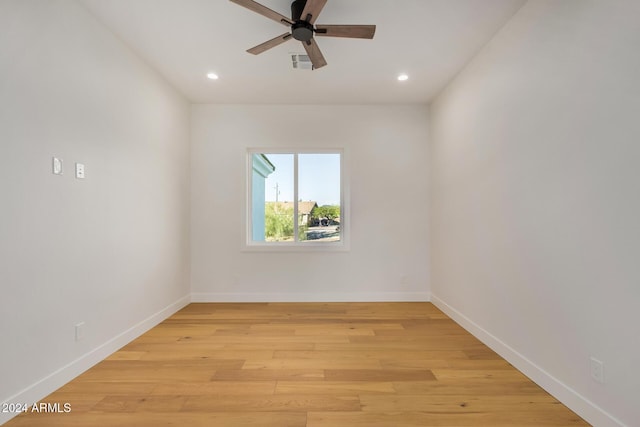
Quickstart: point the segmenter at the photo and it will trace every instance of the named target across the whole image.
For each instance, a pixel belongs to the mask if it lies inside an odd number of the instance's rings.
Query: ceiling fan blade
[[[328,64],[327,63],[324,57],[317,44],[312,37],[309,41],[305,42],[303,41],[302,43],[313,65],[313,69],[318,69]]]
[[[275,21],[280,23],[286,26],[292,25],[291,19],[279,13],[274,11],[263,5],[252,0],[229,0],[232,2]]]
[[[302,20],[307,20],[309,23],[314,24],[317,18],[326,4],[327,0],[307,0],[306,4],[303,10],[301,17]],[[310,16],[309,20],[306,18]]]
[[[257,55],[264,52],[285,42],[292,38],[292,35],[289,33],[285,33],[281,35],[259,45],[247,50],[247,52],[252,54]]]
[[[376,25],[316,25],[316,36],[322,36],[335,37],[352,38],[373,39],[376,29]]]

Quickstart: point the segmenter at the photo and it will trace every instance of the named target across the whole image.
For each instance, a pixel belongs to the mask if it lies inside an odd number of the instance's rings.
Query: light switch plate
[[[63,160],[56,157],[52,157],[52,173],[58,175],[62,175],[63,173]]]
[[[76,168],[76,178],[80,179],[84,179],[85,177],[85,168],[84,164],[78,163],[77,162],[75,166]]]

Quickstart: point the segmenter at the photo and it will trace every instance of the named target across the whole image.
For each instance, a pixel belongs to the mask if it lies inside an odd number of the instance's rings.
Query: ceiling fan
[[[318,36],[352,38],[373,39],[376,29],[376,25],[315,25],[315,22],[328,0],[295,0],[291,5],[291,19],[252,0],[229,0],[237,4],[291,28],[290,31],[247,50],[250,53],[256,55],[262,53],[291,39],[295,39],[301,41],[313,65],[313,70],[328,65],[314,38],[314,34]]]

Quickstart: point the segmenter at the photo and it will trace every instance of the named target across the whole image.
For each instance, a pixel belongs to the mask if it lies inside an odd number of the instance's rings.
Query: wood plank
[[[394,411],[389,413],[353,412],[309,412],[308,416],[307,427],[387,427],[392,426],[413,427],[436,426],[445,427],[476,427],[480,426],[495,427],[535,427],[546,426],[550,427],[589,426],[582,420],[576,416],[566,418],[557,416],[557,414],[531,413],[518,413],[510,414],[489,412],[469,414],[455,414],[432,413],[416,411]]]
[[[211,379],[214,381],[291,381],[319,381],[324,380],[324,369],[237,369],[235,370],[218,370]]]
[[[90,382],[94,381],[101,382],[152,382],[173,381],[177,382],[192,381],[209,381],[217,369],[238,369],[243,366],[244,360],[217,360],[186,360],[166,362],[162,361],[143,361],[107,360],[100,363],[93,368],[78,377],[75,381],[84,382]]]
[[[247,360],[242,369],[329,369],[333,368],[347,370],[356,370],[361,368],[374,370],[381,369],[380,360],[361,360],[344,358],[346,359],[277,359]]]
[[[325,371],[325,377],[327,381],[396,381],[437,380],[430,370],[394,369],[329,369]]]
[[[310,340],[298,342],[291,342],[284,338],[277,342],[272,342],[260,343],[256,342],[238,343],[226,343],[223,348],[226,350],[268,350],[279,351],[277,350],[285,351],[289,350],[306,351],[315,350],[316,344]]]
[[[488,382],[509,381],[517,380],[520,381],[525,381],[529,379],[526,376],[520,372],[514,369],[434,369],[433,372],[438,380],[468,380],[472,379],[478,381]]]
[[[503,369],[509,370],[513,369],[512,365],[502,359],[496,360],[476,360],[454,359],[444,359],[436,360],[407,358],[396,358],[392,359],[383,359],[380,361],[383,368],[388,369],[400,368],[411,369],[431,369],[429,370],[442,369],[447,370],[451,368],[475,370],[484,369],[492,370]]]
[[[150,394],[155,396],[240,396],[248,394],[255,395],[273,395],[276,385],[276,381],[264,381],[254,380],[252,381],[226,381],[220,382],[216,381],[206,382],[201,382],[163,383],[157,384]]]
[[[272,411],[281,412],[292,411],[296,412],[303,411],[349,411],[360,410],[360,402],[358,398],[353,396],[301,395],[286,395],[256,396],[247,395],[243,396],[223,397],[196,396],[189,397],[182,408],[182,412],[194,411],[198,412],[205,411],[232,411],[249,412],[254,411],[261,412]]]
[[[276,387],[275,394],[287,394],[302,395],[306,394],[317,395],[352,395],[357,396],[363,393],[369,394],[376,393],[381,393],[385,394],[390,393],[397,393],[393,383],[389,382],[361,381],[319,381],[313,382],[291,381],[278,381]]]
[[[393,349],[379,349],[351,350],[346,349],[338,350],[313,350],[309,351],[291,350],[278,350],[274,352],[273,358],[296,359],[357,359],[362,360],[366,359],[389,360],[446,360],[451,359],[461,361],[460,359],[468,360],[464,352],[458,351],[420,351],[416,350],[412,351],[401,351]]]
[[[197,360],[201,361],[206,360],[215,361],[216,370],[222,368],[218,361],[226,361],[226,365],[231,361],[243,361],[250,357],[268,359],[273,357],[273,350],[230,350],[226,349],[216,350],[206,349],[195,347],[193,348],[182,348],[178,349],[162,348],[147,352],[138,359],[144,361],[183,361],[188,362],[193,360]]]
[[[535,396],[527,395],[503,395],[499,396],[485,395],[430,395],[426,397],[422,395],[400,395],[392,396],[375,394],[369,395],[362,394],[360,398],[363,411],[379,412],[408,411],[412,412],[421,411],[433,413],[462,413],[460,414],[479,412],[520,412],[527,411],[534,404],[545,412],[555,411],[558,402],[552,396],[540,394]]]
[[[77,379],[60,388],[55,394],[75,394],[79,395],[83,394],[88,395],[148,395],[156,387],[156,383],[148,383],[121,381],[116,382],[110,381],[104,381],[84,382]]]
[[[476,395],[489,395],[500,396],[508,392],[509,395],[523,395],[536,394],[544,392],[539,386],[530,381],[520,381],[509,383],[501,381],[493,384],[485,382],[465,382],[457,381],[448,383],[441,381],[405,381],[392,383],[396,394],[401,395],[420,395],[424,396],[437,395],[463,395],[467,394]]]
[[[147,351],[129,351],[121,350],[109,356],[106,360],[139,360],[149,352]]]
[[[180,411],[187,399],[185,396],[166,396],[156,397],[128,395],[126,396],[107,396],[99,402],[93,407],[93,411],[108,412],[168,412],[170,413]]]

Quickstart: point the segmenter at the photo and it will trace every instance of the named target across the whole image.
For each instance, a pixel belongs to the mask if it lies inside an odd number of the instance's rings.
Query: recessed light
[[[398,74],[397,80],[400,81],[407,81],[409,78],[410,77],[406,74],[400,74],[399,76]]]
[[[218,80],[219,78],[219,76],[215,73],[211,72],[207,74],[207,78],[211,79],[212,80]]]

